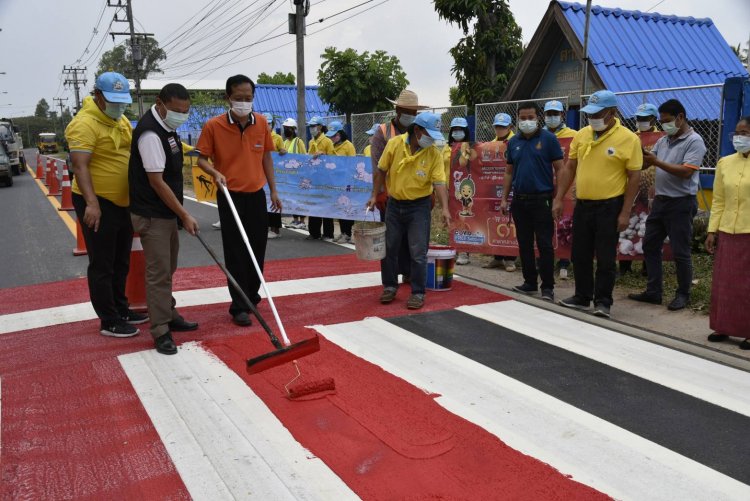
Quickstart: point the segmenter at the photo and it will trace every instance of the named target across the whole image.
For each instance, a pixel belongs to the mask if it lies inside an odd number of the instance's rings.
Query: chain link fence
[[[568,96],[536,99],[529,99],[501,102],[476,104],[475,109],[476,122],[475,131],[475,141],[480,142],[492,141],[496,136],[493,124],[495,115],[499,113],[505,113],[511,116],[515,125],[519,103],[532,102],[536,103],[540,114],[545,103],[552,100],[556,100],[561,102],[566,110],[568,106]]]
[[[721,109],[723,84],[656,89],[614,93],[618,96],[618,117],[623,125],[633,131],[637,130],[635,113],[638,106],[645,103],[651,103],[657,107],[669,99],[677,99],[685,106],[689,123],[704,140],[707,150],[703,162],[702,170],[713,171],[720,156],[721,120]],[[586,114],[581,112],[581,127],[587,126],[588,122]],[[582,106],[586,105],[590,96],[586,95],[581,97]]]

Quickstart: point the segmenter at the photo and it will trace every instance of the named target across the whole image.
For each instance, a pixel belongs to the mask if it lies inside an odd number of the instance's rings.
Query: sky
[[[110,50],[114,45],[111,36],[103,36],[116,9],[103,7],[107,0],[0,0],[0,116],[21,116],[33,114],[37,102],[44,97],[52,107],[54,97],[68,98],[64,105],[74,106],[73,89],[62,85],[61,71],[65,65],[75,65],[80,57],[88,69],[86,92],[92,90],[98,50]],[[453,62],[448,52],[463,35],[460,29],[439,19],[430,0],[375,0],[346,12],[340,13],[367,0],[312,0],[305,43],[306,84],[315,84],[321,53],[329,46],[366,51],[383,50],[399,58],[410,82],[409,87],[417,92],[421,102],[434,107],[449,105],[448,90],[455,83],[450,71]],[[274,35],[278,37],[209,62],[197,75],[198,66],[174,68],[155,78],[204,78],[208,80],[224,80],[232,74],[243,73],[254,79],[259,73],[296,72],[294,36],[286,34],[287,15],[294,10],[291,0],[277,0],[271,4],[269,15],[239,38],[229,48],[240,47]],[[747,44],[750,35],[750,0],[594,0],[595,5],[703,18],[710,16],[730,45]],[[165,46],[171,34],[187,21],[189,26],[213,7],[218,11],[236,4],[235,11],[247,6],[251,10],[269,4],[271,0],[132,0],[136,29],[153,34]],[[167,61],[161,64],[167,68],[187,56],[189,61],[213,55],[233,39],[228,38],[206,43],[206,33],[188,34],[179,41],[167,46]],[[510,0],[510,8],[522,29],[524,44],[531,39],[549,4],[548,0]],[[208,32],[234,19],[230,9]],[[127,24],[114,22],[112,31],[127,31]],[[92,34],[96,25],[99,34]]]

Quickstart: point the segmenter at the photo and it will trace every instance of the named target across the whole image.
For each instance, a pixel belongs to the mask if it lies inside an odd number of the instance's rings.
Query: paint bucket
[[[355,242],[355,248],[357,257],[362,260],[374,261],[381,260],[386,257],[386,227],[384,222],[371,222],[361,221],[354,224],[352,232]]]
[[[427,254],[427,273],[426,288],[435,291],[445,291],[451,289],[456,258],[456,252],[455,248],[448,246],[434,245],[430,245]]]

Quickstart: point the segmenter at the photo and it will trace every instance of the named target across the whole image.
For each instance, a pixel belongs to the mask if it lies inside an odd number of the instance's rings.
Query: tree
[[[112,49],[102,54],[97,69],[97,75],[105,72],[112,71],[118,72],[128,78],[133,78],[135,75],[135,67],[132,58],[132,50],[129,42],[118,45]],[[139,39],[140,45],[140,49],[143,59],[140,64],[139,75],[141,79],[146,79],[150,73],[164,73],[159,66],[160,62],[166,60],[166,53],[159,46],[158,42],[152,38]]]
[[[43,98],[37,103],[34,115],[35,117],[46,118],[49,116],[50,107],[46,100]]]
[[[750,54],[750,50],[742,48],[742,44],[741,43],[736,46],[737,47],[729,45],[734,53],[738,58],[742,64],[743,64],[747,67],[750,67],[750,61],[749,56]],[[750,48],[750,41],[747,46]]]
[[[454,62],[452,72],[457,82],[457,90],[452,97],[458,102],[463,102],[472,107],[477,103],[495,101],[502,95],[515,68],[523,52],[521,29],[517,24],[506,0],[434,0],[435,8],[440,18],[459,25],[465,35],[450,52]]]
[[[352,113],[363,113],[383,110],[392,107],[386,98],[395,98],[409,83],[397,57],[388,55],[385,51],[366,52],[359,54],[353,49],[339,51],[334,47],[328,47],[321,56],[323,63],[318,71],[319,95],[323,101],[327,102],[335,112],[346,114],[348,122]]]
[[[290,72],[286,74],[278,70],[273,76],[266,74],[268,73],[263,72],[258,75],[256,83],[261,84],[288,85],[295,85],[296,80],[294,75]]]

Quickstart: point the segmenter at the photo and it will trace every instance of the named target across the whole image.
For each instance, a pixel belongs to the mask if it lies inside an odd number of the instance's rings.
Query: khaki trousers
[[[149,218],[130,213],[134,231],[139,234],[143,248],[146,268],[145,273],[146,299],[151,325],[150,331],[154,339],[169,332],[169,322],[181,318],[175,307],[176,303],[172,295],[172,277],[177,268],[177,261],[179,249],[179,239],[177,223],[177,219]]]

